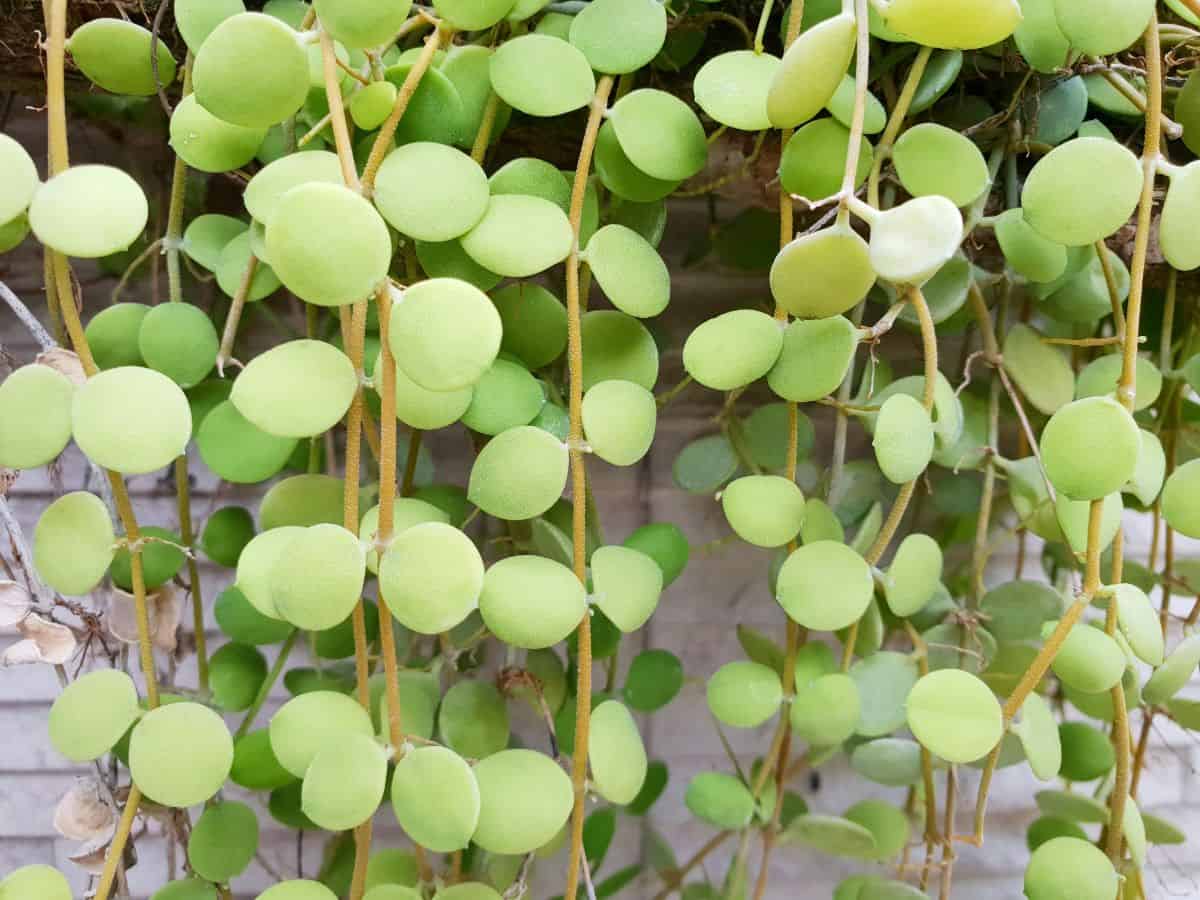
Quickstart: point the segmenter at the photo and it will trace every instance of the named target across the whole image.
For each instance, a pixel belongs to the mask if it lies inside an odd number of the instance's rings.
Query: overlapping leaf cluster
[[[747,21],[711,2],[490,0],[315,0],[173,2],[182,60],[161,34],[120,18],[96,18],[68,32],[66,0],[47,2],[47,174],[17,141],[0,135],[0,245],[11,250],[31,235],[45,248],[51,336],[8,290],[4,293],[45,351],[0,381],[0,465],[17,471],[52,464],[73,442],[94,479],[40,509],[30,548],[7,515],[22,581],[4,582],[4,619],[26,637],[5,661],[82,662],[50,712],[50,740],[69,760],[115,762],[59,806],[65,835],[99,842],[96,897],[118,885],[135,816],[158,818],[187,849],[187,877],[160,887],[155,900],[225,897],[256,854],[260,821],[248,791],[286,828],[333,832],[319,880],[285,879],[259,895],[270,900],[521,897],[536,862],[566,845],[565,897],[639,892],[762,897],[772,853],[798,843],[862,864],[834,893],[841,900],[947,895],[960,844],[982,845],[988,792],[996,768],[1023,765],[1052,786],[1037,794],[1024,889],[1029,899],[1142,897],[1147,844],[1182,840],[1171,824],[1139,811],[1136,796],[1154,716],[1200,727],[1194,701],[1179,696],[1200,661],[1197,614],[1172,611],[1171,592],[1193,592],[1173,536],[1200,537],[1200,472],[1188,436],[1200,366],[1186,272],[1200,265],[1200,80],[1183,77],[1200,21],[1192,0],[1121,0],[814,0]],[[772,728],[761,756],[692,778],[685,804],[716,835],[682,868],[656,835],[653,865],[600,872],[619,815],[643,815],[666,787],[668,766],[648,759],[635,716],[671,703],[685,678],[677,657],[651,648],[618,665],[621,636],[639,631],[689,560],[688,523],[648,523],[616,544],[604,538],[587,465],[635,466],[652,448],[659,410],[686,389],[723,394],[718,431],[688,444],[673,465],[681,489],[716,496],[735,539],[773,551],[763,603],[777,603],[788,623],[779,639],[739,626],[745,657],[703,674],[716,728]],[[778,149],[778,213],[749,210],[700,238],[695,255],[763,271],[764,307],[728,309],[697,326],[679,348],[662,347],[647,325],[672,303],[670,273],[658,251],[673,193],[710,193],[752,177],[754,159]],[[67,57],[101,91],[171,103],[165,138],[176,157],[164,234],[149,236],[146,188],[118,167],[69,164],[63,77]],[[70,259],[112,261],[141,248],[167,256],[168,297],[154,304],[76,300]],[[810,810],[791,779],[839,758],[894,797]],[[231,484],[269,485],[256,509],[222,505],[193,532],[192,467]],[[550,153],[503,159],[506,129],[565,126],[579,136],[573,172]],[[178,522],[141,522],[125,478],[174,469]],[[439,482],[422,434],[449,427],[472,446],[466,483]],[[243,354],[242,319],[278,319],[287,294],[303,302],[305,331]],[[2,900],[70,897],[63,874],[28,865],[0,882]],[[180,587],[190,600],[198,672],[191,684],[163,665],[178,628]],[[241,186],[241,210],[194,208],[188,187],[229,176]],[[734,172],[707,172],[710,144],[754,132],[752,156]],[[382,804],[411,840],[411,851],[372,844],[372,821]],[[687,880],[708,853],[737,838],[721,884]],[[957,821],[963,765],[980,769],[972,829]],[[680,349],[686,379],[656,395],[661,355]],[[1142,517],[1152,534],[1148,561],[1127,560],[1126,535]],[[137,678],[104,651],[111,638],[137,647]],[[225,570],[217,598],[201,596],[200,559]],[[292,697],[261,724],[262,705],[280,680]],[[211,309],[190,301],[207,279],[228,299]],[[224,637],[210,654],[203,625],[210,612]],[[69,613],[94,635],[75,653]],[[1015,543],[1016,573],[987,567]],[[871,450],[847,458],[860,433]]]

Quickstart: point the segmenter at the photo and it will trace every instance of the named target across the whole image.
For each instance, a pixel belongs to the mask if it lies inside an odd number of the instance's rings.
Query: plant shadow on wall
[[[1200,462],[1194,459],[1200,364],[1192,270],[1200,266],[1200,1],[812,0],[795,6],[647,0],[315,0],[272,0],[250,12],[240,0],[173,0],[140,21],[48,0],[26,36],[45,72],[46,165],[14,138],[0,134],[0,247],[44,250],[45,322],[3,284],[5,306],[38,346],[0,381],[4,625],[19,632],[2,661],[52,669],[61,688],[46,724],[54,749],[86,774],[57,804],[55,827],[81,845],[64,867],[23,865],[0,880],[2,900],[127,897],[164,837],[167,879],[135,888],[161,900],[216,900],[258,884],[262,900],[517,900],[544,883],[564,898],[825,896],[857,900],[953,896],[956,859],[986,853],[987,803],[997,768],[1025,769],[1038,781],[1026,869],[1001,891],[1038,900],[1159,897],[1152,853],[1185,841],[1184,830],[1139,808],[1156,721],[1200,731],[1200,701],[1184,694],[1200,660],[1200,571],[1183,551],[1200,533]],[[720,554],[737,540],[772,553],[758,602],[787,616],[779,635],[737,626],[743,658],[697,673],[729,764],[679,788],[707,840],[686,859],[648,827],[639,863],[604,865],[618,830],[636,831],[673,778],[666,761],[649,759],[640,732],[686,683],[676,655],[633,645],[693,553]],[[685,397],[717,405],[712,427],[673,460],[679,489],[716,498],[731,534],[695,549],[696,522],[651,522],[610,543],[588,474],[606,464],[636,479],[663,409]],[[686,262],[759,271],[763,305],[723,309],[673,345],[653,322],[669,308],[672,278],[660,252],[670,198],[707,197],[710,223],[690,236]],[[70,161],[69,118],[153,134],[174,160],[161,204],[144,172]],[[803,849],[841,859],[836,888],[769,883],[771,860]],[[258,848],[267,822],[324,844],[318,872],[273,864]],[[798,781],[847,759],[864,798],[845,808],[801,796]],[[428,433],[443,430],[470,450],[466,478],[435,481]],[[150,475],[172,489],[175,511],[151,513],[137,488]],[[80,259],[120,277],[108,297],[75,278]],[[253,499],[192,508],[200,483]],[[727,730],[763,728],[757,753],[734,754]],[[680,381],[660,385],[660,361],[682,353]],[[62,467],[82,459],[81,490],[62,491]],[[772,200],[729,217],[717,197]],[[149,305],[122,299],[150,268]],[[685,752],[667,731],[657,754]]]

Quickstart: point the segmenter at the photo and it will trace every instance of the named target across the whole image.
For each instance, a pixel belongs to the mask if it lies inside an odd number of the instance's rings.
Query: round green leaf
[[[803,32],[788,48],[774,76],[767,98],[767,112],[772,125],[778,128],[794,128],[816,115],[831,99],[849,65],[854,52],[856,35],[855,19],[852,13],[842,13],[824,21]]]
[[[952,16],[948,16],[936,0],[894,0],[884,11],[884,21],[888,27],[926,46],[946,48],[976,49],[1000,42],[1012,34],[1022,19],[1022,6],[1015,0],[969,0]]]
[[[697,103],[708,116],[723,125],[747,131],[760,131],[772,127],[767,111],[767,95],[774,77],[781,63],[779,58],[767,53],[757,54],[749,49],[718,54],[707,61],[696,74],[693,84],[694,95]]]
[[[473,770],[462,757],[445,747],[430,746],[411,749],[396,763],[391,785],[391,801],[397,820],[408,835],[417,843],[435,852],[452,852],[466,847],[477,827],[480,810],[480,793]]]
[[[1056,837],[1039,846],[1032,854],[1024,876],[1024,891],[1029,900],[1053,900],[1068,896],[1086,900],[1109,900],[1118,894],[1120,880],[1107,856],[1090,842],[1072,837]]]
[[[622,150],[636,168],[655,178],[666,180],[683,180],[698,173],[707,162],[707,145],[702,125],[690,107],[680,99],[663,91],[646,88],[629,92],[610,108],[608,115]]]
[[[401,0],[391,3],[377,3],[370,0],[315,0],[314,6],[322,27],[326,29],[334,39],[349,48],[376,48],[393,40],[407,18],[411,8],[411,0]]]
[[[779,356],[767,376],[768,384],[777,395],[792,402],[810,402],[834,394],[848,372],[859,342],[859,330],[843,316],[831,316],[823,319],[793,321],[783,332],[783,345]]]
[[[893,159],[899,177],[906,190],[915,197],[936,194],[944,196],[960,207],[969,205],[988,187],[990,180],[986,162],[975,143],[955,130],[933,123],[922,123],[906,130],[897,141],[893,150]]]
[[[665,706],[672,701],[682,688],[684,676],[683,666],[678,657],[666,650],[651,649],[641,651],[632,661],[628,670],[623,691],[623,697],[628,705],[639,712],[652,712]]]
[[[404,291],[401,301],[393,305],[390,322],[389,345],[394,357],[407,376],[425,390],[445,392],[459,390],[475,383],[493,363],[501,343],[503,326],[499,315],[485,294],[465,281],[449,278],[434,278],[420,282]]]
[[[142,233],[148,220],[148,203],[140,185],[124,171],[110,166],[89,164],[71,167],[52,177],[38,188],[34,194],[28,210],[29,226],[41,243],[67,256],[86,258],[96,258],[123,251],[135,242]]]
[[[870,602],[874,589],[870,568],[859,554],[844,544],[823,540],[806,544],[790,553],[779,572],[777,584],[777,599],[789,617],[806,628],[828,631],[847,627],[862,616]]]
[[[0,419],[12,425],[0,431],[0,465],[16,469],[34,468],[51,462],[65,449],[71,438],[72,402],[75,389],[67,377],[51,367],[35,363],[15,369],[0,384]]]
[[[504,642],[527,649],[550,647],[564,639],[578,626],[586,611],[586,600],[583,586],[568,567],[547,558],[530,555],[517,555],[499,561],[486,570],[479,602],[480,612],[487,627]]]
[[[392,245],[383,219],[371,204],[348,187],[318,182],[299,185],[279,198],[273,215],[266,223],[266,249],[272,268],[284,285],[303,300],[321,306],[337,306],[365,299],[386,278],[392,253]]]
[[[540,197],[514,194],[492,195],[482,217],[474,227],[461,238],[462,247],[475,262],[489,270],[510,277],[521,278],[534,275],[565,259],[570,251],[572,240],[571,227],[566,215],[556,204]]]
[[[169,125],[170,145],[179,157],[191,167],[206,172],[224,172],[241,167],[253,160],[266,135],[266,127],[248,127],[229,123],[219,119],[197,102],[194,94],[189,94],[181,100],[172,112]]]
[[[100,669],[81,676],[67,686],[54,702],[49,713],[48,725],[50,740],[56,750],[73,762],[83,762],[95,759],[108,752],[120,739],[141,714],[135,684],[126,673],[113,669]]]
[[[587,57],[571,43],[542,34],[525,34],[504,42],[492,56],[490,66],[492,87],[505,103],[528,115],[544,117],[558,116],[587,105],[595,91],[595,80]]]
[[[178,701],[149,711],[133,729],[129,747],[129,768],[133,781],[147,798],[162,805],[184,808],[206,801],[219,791],[230,773],[233,757],[233,741],[224,723],[215,712],[197,703]]]
[[[546,512],[560,497],[567,481],[569,458],[566,446],[548,432],[534,426],[523,426],[507,430],[489,441],[476,458],[471,470],[468,492],[469,499],[488,514],[513,521],[532,518]]]
[[[633,717],[625,706],[614,700],[608,700],[599,704],[592,712],[588,747],[589,763],[597,792],[609,802],[619,805],[627,805],[636,798],[646,778],[648,764],[644,745]]]
[[[868,244],[852,230],[836,226],[799,236],[780,251],[771,266],[770,281],[772,295],[783,308],[796,317],[821,319],[842,314],[857,305],[865,296],[875,282],[876,276],[870,262]]]
[[[990,690],[981,680],[967,672],[945,668],[922,677],[913,688],[906,701],[907,721],[915,737],[935,754],[953,763],[971,762],[989,753],[1003,736],[1003,721],[999,704]]]
[[[732,775],[714,772],[702,772],[693,777],[687,787],[684,800],[689,811],[704,822],[724,830],[739,829],[749,824],[756,806],[754,797],[743,783]]]
[[[259,843],[258,821],[254,810],[241,802],[225,801],[206,808],[193,827],[187,843],[188,860],[193,871],[208,881],[226,883],[244,871],[253,858]]]
[[[1189,537],[1200,537],[1200,504],[1197,499],[1200,495],[1200,461],[1191,460],[1178,468],[1165,480],[1161,500],[1163,516],[1172,528]]]
[[[426,241],[446,241],[461,237],[473,228],[484,217],[490,194],[488,180],[481,167],[470,157],[456,149],[432,142],[417,142],[396,148],[384,160],[378,171],[373,199],[376,206],[390,225],[413,238]]]
[[[783,695],[778,673],[770,667],[749,661],[734,661],[724,665],[708,680],[707,689],[708,706],[713,715],[724,724],[740,728],[754,728],[767,721],[778,711]]]
[[[473,842],[488,852],[506,854],[524,854],[536,849],[551,841],[566,822],[573,806],[571,783],[565,772],[550,758],[533,750],[513,749],[493,754],[476,765],[475,774],[480,793],[480,815],[478,825],[472,838]]]
[[[1052,779],[1059,773],[1063,760],[1063,750],[1059,729],[1052,710],[1047,702],[1038,693],[1031,693],[1022,705],[1019,719],[1011,728],[1019,739],[1033,773],[1043,781]]]
[[[1050,416],[1074,398],[1074,375],[1067,357],[1058,347],[1045,343],[1037,332],[1022,322],[1012,326],[1005,337],[1002,351],[1004,367],[1029,403],[1040,412]]]
[[[659,373],[659,354],[654,339],[644,325],[635,318],[615,310],[594,310],[583,315],[581,325],[584,366],[583,389],[587,390],[599,382],[612,379],[631,381],[649,390],[653,389]]]
[[[74,30],[66,42],[66,47],[76,65],[92,82],[112,93],[139,96],[153,96],[159,83],[164,87],[170,86],[175,77],[176,63],[165,43],[161,39],[154,48],[151,32],[145,28],[122,18],[97,18],[89,21]],[[157,58],[157,76],[151,61],[152,47]]]
[[[309,89],[308,58],[299,36],[292,28],[268,14],[245,12],[226,18],[210,33],[197,53],[193,66],[193,85],[198,102],[215,116],[227,122],[248,127],[266,127],[284,121],[303,107]],[[247,90],[246,85],[254,85],[254,90]]]
[[[592,554],[590,564],[594,590],[593,603],[620,630],[627,633],[637,630],[647,621],[657,605],[663,584],[663,571],[653,559],[639,551],[628,547],[611,545],[598,548]]]
[[[16,140],[8,135],[0,135],[0,187],[0,221],[5,222],[11,221],[27,209],[40,183],[37,167],[24,147]]]
[[[782,349],[783,337],[779,323],[767,314],[756,310],[742,309],[722,314],[702,324],[691,333],[684,344],[683,359],[685,369],[698,383],[715,390],[733,390],[747,385],[766,374],[776,362]]]
[[[1133,474],[1141,444],[1141,438],[1132,416],[1111,397],[1089,397],[1065,405],[1054,414],[1044,428],[1041,439],[1041,454],[1047,476],[1057,490],[1074,500],[1096,500],[1120,490]]]
[[[793,700],[790,713],[790,723],[794,732],[805,741],[817,747],[827,747],[839,744],[854,734],[859,722],[861,703],[856,682],[848,675],[836,672],[820,676],[798,690]]]
[[[778,547],[794,540],[799,533],[804,519],[805,503],[801,490],[789,479],[771,475],[749,475],[733,481],[721,493],[722,508],[730,525],[743,540],[761,547]]]
[[[1072,140],[1057,147],[1037,162],[1027,178],[1022,191],[1021,204],[1026,221],[1046,238],[1068,246],[1090,245],[1113,233],[1123,225],[1137,204],[1141,191],[1142,178],[1141,165],[1135,155],[1121,144],[1101,138],[1089,137]],[[1106,185],[1104,190],[1095,189],[1100,184]]]
[[[277,437],[294,438],[316,436],[333,427],[347,412],[357,386],[357,378],[349,358],[336,347],[319,340],[301,339],[279,345],[253,359],[235,381],[230,399],[242,415],[260,429]]]
[[[593,0],[574,18],[569,35],[570,43],[582,51],[592,69],[607,74],[619,75],[634,72],[649,63],[662,49],[667,33],[667,16],[665,6],[655,0]]]
[[[370,716],[354,698],[332,691],[318,690],[295,697],[283,705],[271,718],[269,727],[270,747],[281,766],[297,778],[303,778],[313,760],[325,749],[336,749],[350,735],[374,736],[374,729]]]
[[[483,563],[473,543],[458,529],[441,522],[427,522],[410,527],[396,535],[381,557],[379,572],[380,587],[388,601],[389,608],[400,623],[421,634],[435,634],[451,629],[476,608],[483,582],[484,570]]]
[[[348,830],[365,822],[375,813],[385,792],[387,775],[387,755],[373,736],[351,733],[337,743],[318,752],[309,765],[303,778],[301,800],[302,812],[319,827],[333,831]]]
[[[206,414],[197,432],[196,441],[202,459],[209,468],[223,479],[235,483],[252,483],[262,481],[278,473],[288,461],[297,444],[296,439],[280,437],[269,434],[247,420],[231,401],[224,400]]]
[[[664,261],[650,244],[636,232],[622,225],[612,224],[599,228],[587,243],[584,259],[590,267],[599,286],[614,305],[627,314],[643,318],[658,315],[666,308],[670,293],[670,275]]]

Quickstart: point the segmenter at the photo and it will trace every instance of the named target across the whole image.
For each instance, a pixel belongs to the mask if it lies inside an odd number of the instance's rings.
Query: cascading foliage
[[[564,897],[763,898],[771,858],[802,845],[856,863],[834,900],[950,897],[956,857],[985,852],[986,803],[997,768],[1028,767],[1040,781],[1023,889],[1029,900],[1146,898],[1146,847],[1183,842],[1183,832],[1137,805],[1155,718],[1200,730],[1200,700],[1180,696],[1200,662],[1200,602],[1181,614],[1170,598],[1200,593],[1200,569],[1176,555],[1176,536],[1200,539],[1200,462],[1193,459],[1200,352],[1189,272],[1200,265],[1200,2],[1189,0],[796,0],[793,6],[681,0],[323,0],[173,1],[150,29],[121,17],[77,21],[66,0],[46,0],[46,166],[0,134],[0,250],[34,239],[45,249],[46,327],[5,287],[0,294],[43,349],[0,381],[0,466],[14,472],[86,457],[87,485],[46,502],[27,537],[1,495],[13,580],[0,581],[2,622],[22,633],[3,662],[57,665],[62,688],[47,725],[61,755],[96,770],[60,800],[55,818],[100,900],[118,895],[144,822],[182,851],[183,869],[153,900],[227,899],[255,860],[261,821],[329,835],[320,872],[283,872],[259,900],[519,900],[535,867],[561,871]],[[758,599],[787,616],[778,636],[736,626],[745,655],[701,676],[716,729],[767,728],[760,754],[693,777],[683,798],[713,836],[683,864],[657,833],[640,865],[603,867],[615,830],[647,812],[668,785],[668,762],[648,759],[636,719],[673,701],[685,682],[681,660],[661,648],[619,655],[688,563],[690,522],[651,522],[614,543],[600,523],[587,468],[637,466],[653,448],[658,412],[686,390],[721,404],[713,431],[689,443],[673,462],[679,489],[716,498],[734,539],[773,552]],[[687,255],[760,273],[762,302],[718,312],[673,347],[653,323],[671,304],[671,276],[659,250],[671,196],[723,195],[743,185],[778,205],[714,219]],[[169,110],[159,130],[175,157],[162,234],[154,232],[146,185],[113,165],[69,165],[65,74],[69,63],[125,110]],[[802,798],[794,779],[843,757],[872,797],[842,809]],[[2,900],[68,900],[65,874],[30,864],[0,880]],[[191,482],[196,475],[263,489],[257,507],[192,508]],[[474,459],[462,483],[438,480],[423,434],[449,428]],[[175,480],[176,520],[148,522],[125,478],[150,474]],[[166,257],[167,295],[148,305],[120,297],[151,253]],[[74,258],[126,271],[111,298],[76,294]],[[205,203],[207,185],[237,185],[241,207]],[[660,386],[660,358],[681,352],[685,379]],[[411,843],[386,847],[371,825],[391,818]],[[220,568],[220,593],[202,597],[200,563]],[[700,863],[723,847],[724,876],[709,883]],[[280,683],[292,697],[268,716],[262,706]],[[1148,557],[1131,558],[1133,531],[1150,534]],[[776,153],[779,178],[753,184]],[[222,299],[197,304],[210,280]],[[684,751],[664,733],[657,753]]]

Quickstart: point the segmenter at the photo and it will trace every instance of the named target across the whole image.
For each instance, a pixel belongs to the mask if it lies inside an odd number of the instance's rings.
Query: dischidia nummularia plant
[[[62,687],[46,723],[55,750],[91,771],[57,803],[55,827],[83,845],[69,874],[97,900],[127,895],[134,848],[148,829],[166,835],[171,881],[151,887],[154,900],[230,899],[254,864],[264,815],[289,830],[330,832],[320,872],[274,872],[259,900],[520,900],[538,868],[570,899],[823,897],[803,884],[768,885],[772,857],[805,848],[851,861],[834,900],[951,897],[956,860],[984,849],[987,803],[998,768],[1025,767],[1040,781],[1022,890],[1029,900],[1153,898],[1147,847],[1184,842],[1183,831],[1138,807],[1156,719],[1200,731],[1200,700],[1180,696],[1200,663],[1200,601],[1181,614],[1170,600],[1200,593],[1200,570],[1175,554],[1200,533],[1200,465],[1191,436],[1200,372],[1193,271],[1200,263],[1200,0],[797,0],[792,4],[674,0],[267,0],[171,0],[144,24],[44,0],[46,173],[18,140],[0,134],[0,249],[43,246],[47,325],[3,284],[0,296],[42,351],[0,381],[0,510],[6,529],[0,622],[20,632],[2,662],[54,666]],[[702,548],[716,554],[734,539],[772,552],[765,580],[787,626],[778,637],[738,624],[744,656],[705,673],[707,703],[731,764],[693,776],[682,800],[712,836],[682,863],[659,834],[640,864],[602,869],[615,829],[635,825],[666,790],[675,735],[649,760],[637,717],[672,703],[686,682],[682,661],[664,648],[618,656],[689,562],[691,522],[647,522],[616,544],[605,538],[587,469],[645,461],[661,411],[683,394],[718,402],[716,429],[684,446],[672,468],[680,490],[715,497],[732,534]],[[138,178],[110,164],[69,164],[68,61],[120,110],[169,113],[158,131],[175,156],[163,226]],[[672,274],[659,251],[671,197],[708,196],[711,229],[691,236],[688,261],[758,271],[764,302],[722,309],[675,344],[651,320],[670,310]],[[82,490],[55,493],[27,537],[11,504],[18,473],[80,458],[87,459]],[[843,809],[805,801],[794,781],[842,758],[871,796]],[[0,900],[64,900],[81,894],[60,870],[33,863],[0,880]],[[150,474],[174,481],[176,520],[149,525],[126,480]],[[435,480],[426,433],[443,429],[471,449],[462,483]],[[255,509],[226,502],[196,522],[194,478],[251,486]],[[148,305],[121,297],[154,253],[166,258],[166,299]],[[73,277],[77,258],[124,271],[107,305]],[[717,218],[718,200],[746,189],[775,206]],[[755,758],[734,754],[723,730],[766,728]],[[660,388],[660,362],[679,351],[683,380]],[[239,208],[204,199],[214,184],[237,187]],[[202,596],[201,566],[223,572],[217,596]],[[1133,528],[1150,533],[1148,558],[1131,559]],[[391,819],[409,840],[401,847],[372,831]],[[197,304],[209,280],[226,300]],[[539,726],[513,730],[523,708]]]

